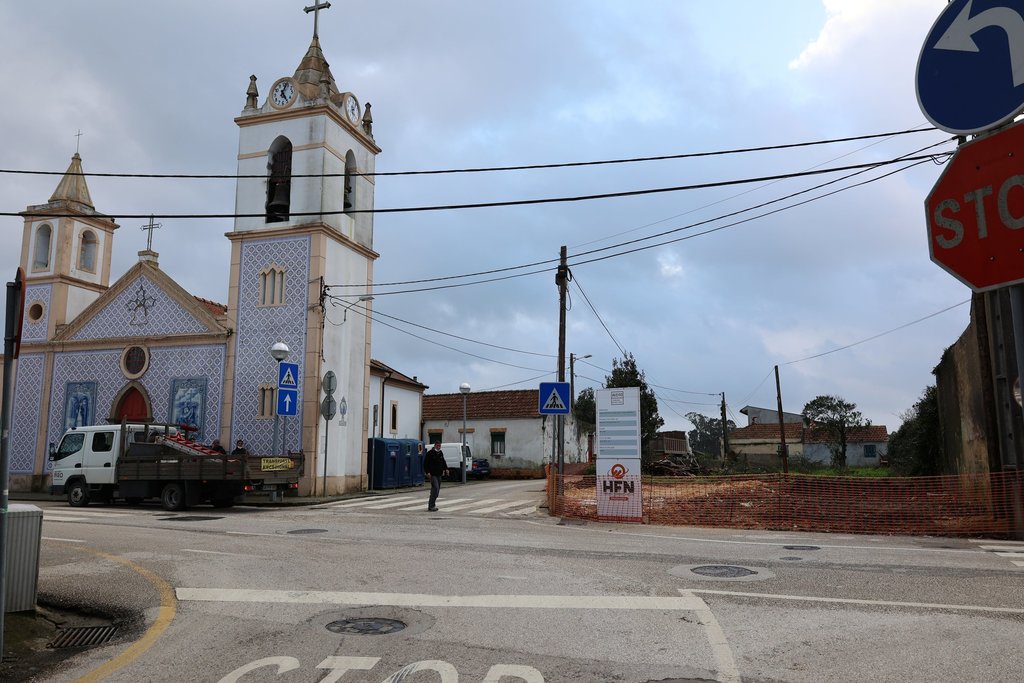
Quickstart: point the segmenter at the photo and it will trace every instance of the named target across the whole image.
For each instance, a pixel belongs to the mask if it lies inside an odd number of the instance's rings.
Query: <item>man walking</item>
[[[441,477],[447,474],[447,465],[445,460],[439,443],[434,442],[432,449],[427,452],[424,461],[424,474],[430,478],[430,484],[431,488],[428,506],[428,511],[432,512],[437,510],[436,501],[440,491]]]

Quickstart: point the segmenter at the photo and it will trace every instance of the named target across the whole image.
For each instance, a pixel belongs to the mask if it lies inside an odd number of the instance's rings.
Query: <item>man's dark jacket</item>
[[[447,468],[446,462],[444,459],[443,452],[439,449],[430,449],[427,453],[424,460],[424,470],[426,474],[433,476],[441,476]]]

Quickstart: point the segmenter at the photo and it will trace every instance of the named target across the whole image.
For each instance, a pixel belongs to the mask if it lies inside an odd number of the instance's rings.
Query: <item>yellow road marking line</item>
[[[151,648],[172,622],[176,614],[177,601],[172,586],[153,572],[127,559],[99,551],[83,548],[77,548],[105,559],[118,563],[139,574],[152,584],[160,596],[160,604],[158,616],[142,637],[119,655],[93,671],[77,679],[76,683],[94,683],[101,680],[134,661]]]

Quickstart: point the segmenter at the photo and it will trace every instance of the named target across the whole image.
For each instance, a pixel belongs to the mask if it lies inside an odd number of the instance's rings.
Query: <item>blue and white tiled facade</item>
[[[165,336],[202,333],[208,331],[207,327],[165,293],[145,275],[141,275],[73,335],[73,340],[104,339],[127,336]]]
[[[10,436],[10,473],[33,473],[38,445],[37,441],[41,415],[43,411],[41,390],[45,372],[45,353],[21,354],[17,362],[16,384],[14,389],[12,418]]]
[[[46,341],[50,313],[51,285],[30,285],[25,287],[25,316],[22,331],[22,343]],[[31,306],[37,303],[42,304],[43,314],[41,318],[34,322],[29,319],[28,312]]]
[[[238,311],[231,442],[243,438],[251,452],[269,453],[272,447],[274,419],[259,419],[259,386],[277,383],[277,367],[269,353],[270,345],[279,341],[286,343],[291,351],[288,361],[300,363],[300,374],[306,372],[302,366],[306,350],[307,299],[309,282],[311,241],[308,235],[292,238],[249,241],[242,244],[239,277]],[[259,306],[259,277],[260,271],[272,265],[286,271],[284,304],[279,306]],[[283,446],[292,450],[300,450],[302,417],[301,412],[289,420],[287,439]],[[302,385],[299,389],[299,406],[302,407]]]

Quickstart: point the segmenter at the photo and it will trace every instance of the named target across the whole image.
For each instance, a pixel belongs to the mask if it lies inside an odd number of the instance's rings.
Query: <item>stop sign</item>
[[[932,260],[977,292],[1017,283],[1024,282],[1024,126],[1021,122],[996,133],[961,145],[926,200],[930,256]]]

